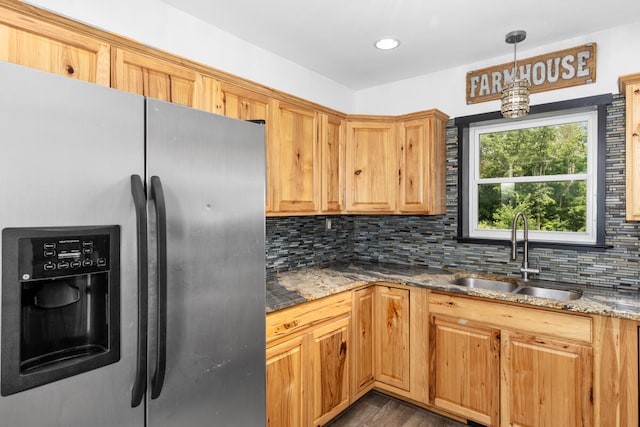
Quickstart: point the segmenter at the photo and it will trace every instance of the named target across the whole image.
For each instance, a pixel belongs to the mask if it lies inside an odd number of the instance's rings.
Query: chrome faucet
[[[520,270],[524,281],[529,280],[528,274],[539,274],[539,269],[529,268],[528,253],[528,220],[524,212],[520,211],[516,213],[516,214],[513,220],[511,240],[511,260],[516,260],[517,256],[517,245],[518,243],[516,239],[518,219],[522,217],[524,225],[523,255],[522,266]]]

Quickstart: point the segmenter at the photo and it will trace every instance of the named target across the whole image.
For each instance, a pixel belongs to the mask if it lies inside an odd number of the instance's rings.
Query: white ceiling
[[[548,0],[526,1],[481,0],[200,0],[162,0],[174,7],[197,17],[229,33],[325,76],[354,90],[371,87],[432,72],[512,54],[514,48],[503,40],[508,31],[523,29],[527,31],[527,39],[518,45],[519,51],[533,48],[617,26],[640,22],[640,0]],[[373,47],[374,40],[390,35],[401,40],[400,47],[392,51],[380,51]]]

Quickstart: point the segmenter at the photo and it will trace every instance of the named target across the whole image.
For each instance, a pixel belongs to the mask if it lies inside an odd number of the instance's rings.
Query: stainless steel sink
[[[515,294],[526,295],[543,298],[558,300],[575,300],[581,298],[582,292],[575,290],[561,290],[537,287],[533,286],[524,286],[517,288],[514,292]]]
[[[463,286],[471,288],[477,288],[494,291],[511,292],[516,289],[518,285],[514,283],[503,281],[486,279],[470,277],[461,277],[453,280],[451,283],[457,285]]]
[[[566,290],[545,288],[536,286],[529,286],[513,281],[488,279],[473,277],[459,277],[450,282],[455,285],[486,290],[516,294],[562,301],[574,300],[582,298],[582,292],[578,290]]]

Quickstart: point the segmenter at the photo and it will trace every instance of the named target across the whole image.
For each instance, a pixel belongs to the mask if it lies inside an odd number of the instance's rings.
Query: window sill
[[[529,248],[546,248],[562,250],[583,251],[602,252],[613,247],[609,245],[597,244],[558,243],[556,242],[549,242],[529,241]],[[494,239],[486,239],[463,237],[457,236],[456,241],[460,243],[477,244],[504,246],[510,246],[511,244],[510,240]]]

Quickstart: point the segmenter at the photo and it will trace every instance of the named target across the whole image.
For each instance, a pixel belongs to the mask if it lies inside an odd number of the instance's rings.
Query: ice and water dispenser
[[[1,362],[1,395],[8,395],[113,363],[120,359],[120,291],[119,250],[120,226],[96,226],[89,227],[21,228],[5,228],[2,232],[2,335]]]

